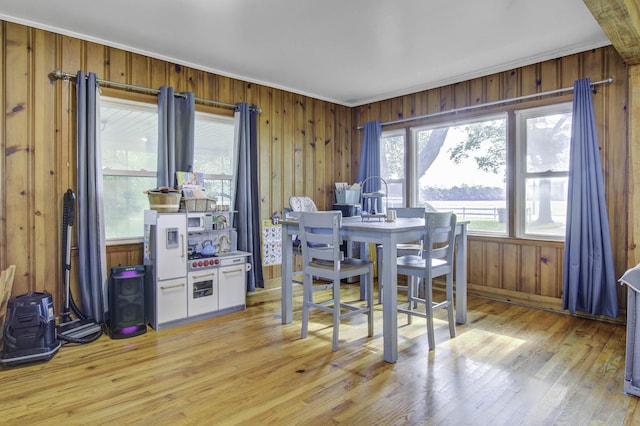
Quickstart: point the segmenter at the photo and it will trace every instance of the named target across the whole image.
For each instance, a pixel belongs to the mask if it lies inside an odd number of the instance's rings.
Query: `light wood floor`
[[[323,425],[335,424],[532,425],[640,424],[638,397],[623,395],[625,327],[470,297],[468,323],[458,327],[458,336],[450,341],[445,321],[436,322],[436,351],[428,351],[424,323],[418,319],[408,327],[403,316],[399,316],[399,360],[395,365],[383,362],[382,319],[381,305],[376,305],[376,334],[367,339],[365,317],[351,319],[342,324],[340,350],[332,353],[330,320],[325,313],[314,311],[308,338],[300,340],[300,289],[297,285],[293,324],[281,325],[279,289],[259,290],[248,297],[248,310],[209,320],[116,341],[104,336],[90,345],[64,345],[50,361],[0,370],[0,423],[14,425],[41,424],[186,424],[231,425],[288,424]],[[347,285],[350,296],[358,294],[356,285]]]

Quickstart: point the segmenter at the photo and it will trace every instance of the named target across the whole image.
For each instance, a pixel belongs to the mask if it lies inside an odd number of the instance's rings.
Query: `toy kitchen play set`
[[[233,226],[234,212],[207,199],[205,211],[192,211],[193,207],[183,198],[178,212],[170,213],[158,209],[144,211],[144,262],[148,269],[145,292],[146,296],[147,319],[151,326],[156,330],[246,309],[246,278],[251,266],[248,260],[251,253],[236,250],[237,233]]]

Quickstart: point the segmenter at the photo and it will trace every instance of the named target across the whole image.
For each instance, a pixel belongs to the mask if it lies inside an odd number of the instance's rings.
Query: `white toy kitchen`
[[[247,261],[251,253],[236,250],[237,233],[233,227],[234,211],[161,213],[155,210],[146,210],[144,214],[144,262],[147,267],[146,294],[147,321],[156,330],[246,309],[246,278],[251,266]]]

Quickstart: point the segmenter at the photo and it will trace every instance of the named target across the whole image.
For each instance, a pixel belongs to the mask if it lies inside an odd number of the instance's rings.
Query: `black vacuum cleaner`
[[[102,334],[102,327],[92,319],[87,318],[76,305],[72,296],[69,279],[71,267],[71,234],[75,211],[75,205],[76,197],[72,190],[68,189],[64,197],[62,225],[62,251],[65,255],[62,266],[64,274],[65,293],[64,310],[60,317],[60,323],[57,328],[57,334],[63,345],[69,342],[82,344],[92,342],[98,339]],[[76,319],[71,318],[70,307],[76,315]]]

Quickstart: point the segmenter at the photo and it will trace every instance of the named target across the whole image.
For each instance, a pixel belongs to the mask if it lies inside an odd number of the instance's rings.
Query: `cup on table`
[[[392,209],[387,211],[387,220],[391,222],[392,222],[396,221],[397,217],[397,211]]]

